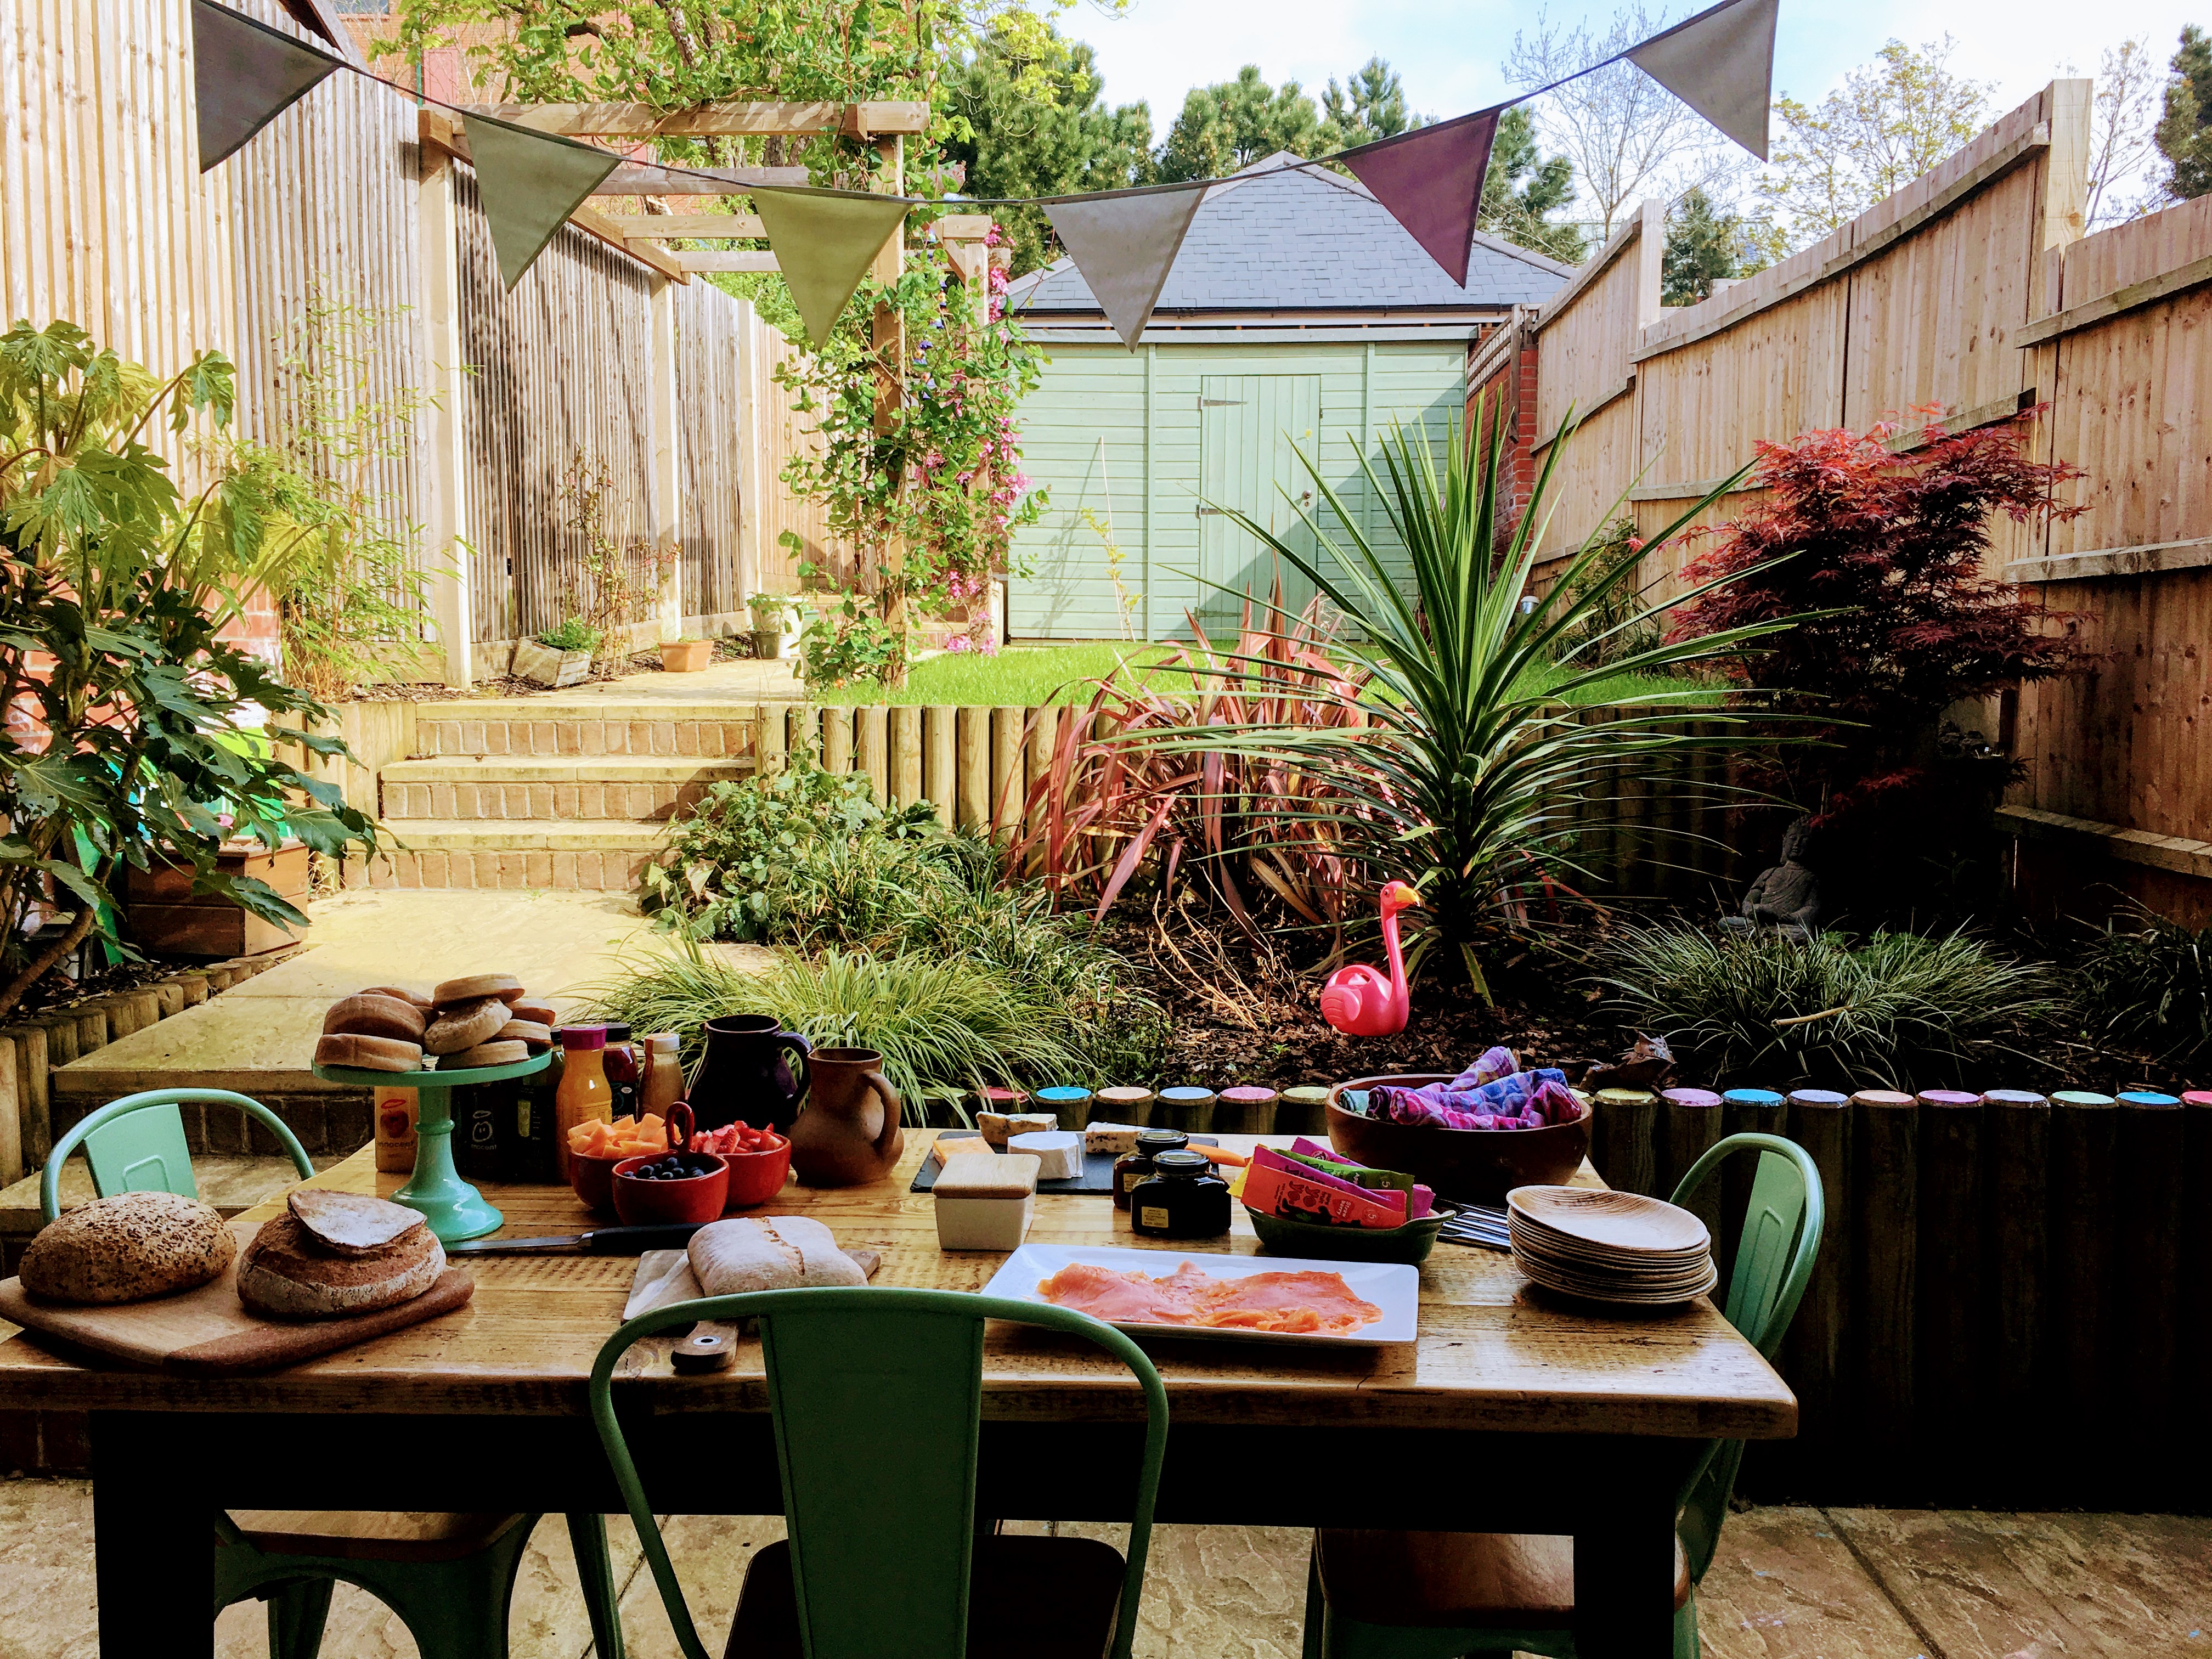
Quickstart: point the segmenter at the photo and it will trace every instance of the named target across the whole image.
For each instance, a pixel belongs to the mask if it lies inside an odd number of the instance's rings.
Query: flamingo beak
[[[1398,908],[1421,908],[1422,901],[1417,890],[1404,882],[1397,882],[1391,884],[1389,896]]]

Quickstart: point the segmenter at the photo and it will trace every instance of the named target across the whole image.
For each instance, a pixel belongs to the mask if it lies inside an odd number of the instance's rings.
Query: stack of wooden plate
[[[1659,1307],[1680,1303],[1711,1291],[1718,1281],[1706,1229],[1695,1215],[1660,1200],[1624,1192],[1560,1186],[1518,1187],[1508,1194],[1508,1231],[1515,1262],[1534,1283],[1550,1290],[1595,1301]]]

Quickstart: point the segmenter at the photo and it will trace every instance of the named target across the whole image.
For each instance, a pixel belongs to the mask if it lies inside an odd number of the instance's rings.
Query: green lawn
[[[905,687],[891,690],[868,682],[809,689],[817,702],[832,704],[994,705],[1029,707],[1088,702],[1097,678],[1117,672],[1133,672],[1159,689],[1185,692],[1198,689],[1190,674],[1146,668],[1164,660],[1177,648],[1170,645],[1106,641],[1054,646],[1013,646],[988,659],[971,653],[946,653],[914,665]],[[1599,684],[1573,700],[1578,704],[1599,703],[1664,690],[1716,695],[1711,687],[1625,674]],[[1566,672],[1553,670],[1546,678],[1564,679]]]

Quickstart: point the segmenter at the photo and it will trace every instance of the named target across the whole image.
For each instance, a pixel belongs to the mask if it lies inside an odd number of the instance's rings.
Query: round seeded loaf
[[[509,1019],[507,1004],[496,996],[487,995],[475,1001],[441,1008],[426,1029],[422,1045],[428,1053],[442,1056],[459,1053],[489,1041]]]
[[[445,1269],[443,1248],[427,1226],[410,1231],[391,1243],[358,1254],[338,1255],[323,1247],[289,1212],[263,1224],[240,1258],[237,1291],[245,1307],[256,1313],[279,1318],[321,1318],[366,1313],[407,1301],[428,1290]]]
[[[488,1042],[453,1054],[441,1057],[441,1066],[443,1069],[456,1070],[506,1066],[520,1063],[530,1057],[530,1048],[520,1040]]]
[[[460,977],[439,983],[433,993],[433,1003],[442,1011],[461,1004],[472,1003],[484,997],[496,997],[510,1003],[525,996],[523,983],[513,975],[489,974]]]
[[[220,1277],[238,1255],[235,1239],[215,1207],[198,1200],[165,1192],[134,1192],[99,1199],[66,1213],[45,1228],[27,1248],[19,1270],[24,1290],[43,1299],[79,1304],[108,1304],[132,1302],[196,1287]]]
[[[326,1012],[323,1027],[325,1033],[371,1036],[419,1044],[426,1024],[423,1012],[409,1002],[384,994],[366,993],[343,998]]]
[[[313,1055],[315,1064],[407,1073],[422,1069],[422,1048],[416,1042],[369,1036],[335,1033],[319,1037]]]

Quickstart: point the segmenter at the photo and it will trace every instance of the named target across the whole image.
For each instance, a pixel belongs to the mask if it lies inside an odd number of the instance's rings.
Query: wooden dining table
[[[1160,1522],[1527,1532],[1573,1536],[1579,1650],[1589,1659],[1660,1659],[1670,1653],[1675,1498],[1705,1439],[1784,1437],[1795,1432],[1796,1402],[1783,1380],[1706,1299],[1662,1314],[1611,1314],[1547,1297],[1503,1253],[1440,1243],[1422,1270],[1416,1342],[1338,1347],[1146,1336],[1171,1402],[1171,1433],[1156,1516]],[[190,1378],[76,1360],[26,1332],[0,1344],[0,1407],[90,1413],[100,1652],[109,1659],[212,1653],[210,1509],[616,1512],[622,1507],[586,1415],[586,1379],[598,1351],[620,1322],[636,1261],[615,1255],[467,1256],[475,1295],[461,1310],[279,1372],[234,1378]],[[977,1513],[1006,1520],[1123,1521],[1130,1513],[1142,1426],[1141,1395],[1126,1370],[1074,1339],[994,1323],[985,1346]],[[776,1515],[782,1502],[757,1343],[744,1341],[730,1371],[677,1376],[662,1338],[634,1347],[617,1375],[617,1406],[657,1512]],[[876,1285],[979,1291],[1005,1257],[939,1249],[930,1197],[908,1190],[933,1133],[915,1131],[889,1179],[831,1191],[791,1186],[759,1212],[814,1217],[848,1249],[880,1252]],[[1158,1249],[1164,1261],[1259,1250],[1241,1212],[1228,1238],[1170,1245],[1139,1238],[1105,1195],[1039,1197],[1030,1242]],[[568,1233],[600,1224],[564,1187],[492,1184],[484,1187],[512,1237]],[[307,1184],[389,1194],[405,1177],[377,1172],[367,1149]],[[892,1395],[852,1432],[884,1443],[935,1431]],[[1220,1134],[1232,1150],[1282,1139]],[[277,1200],[241,1218],[277,1214]]]

